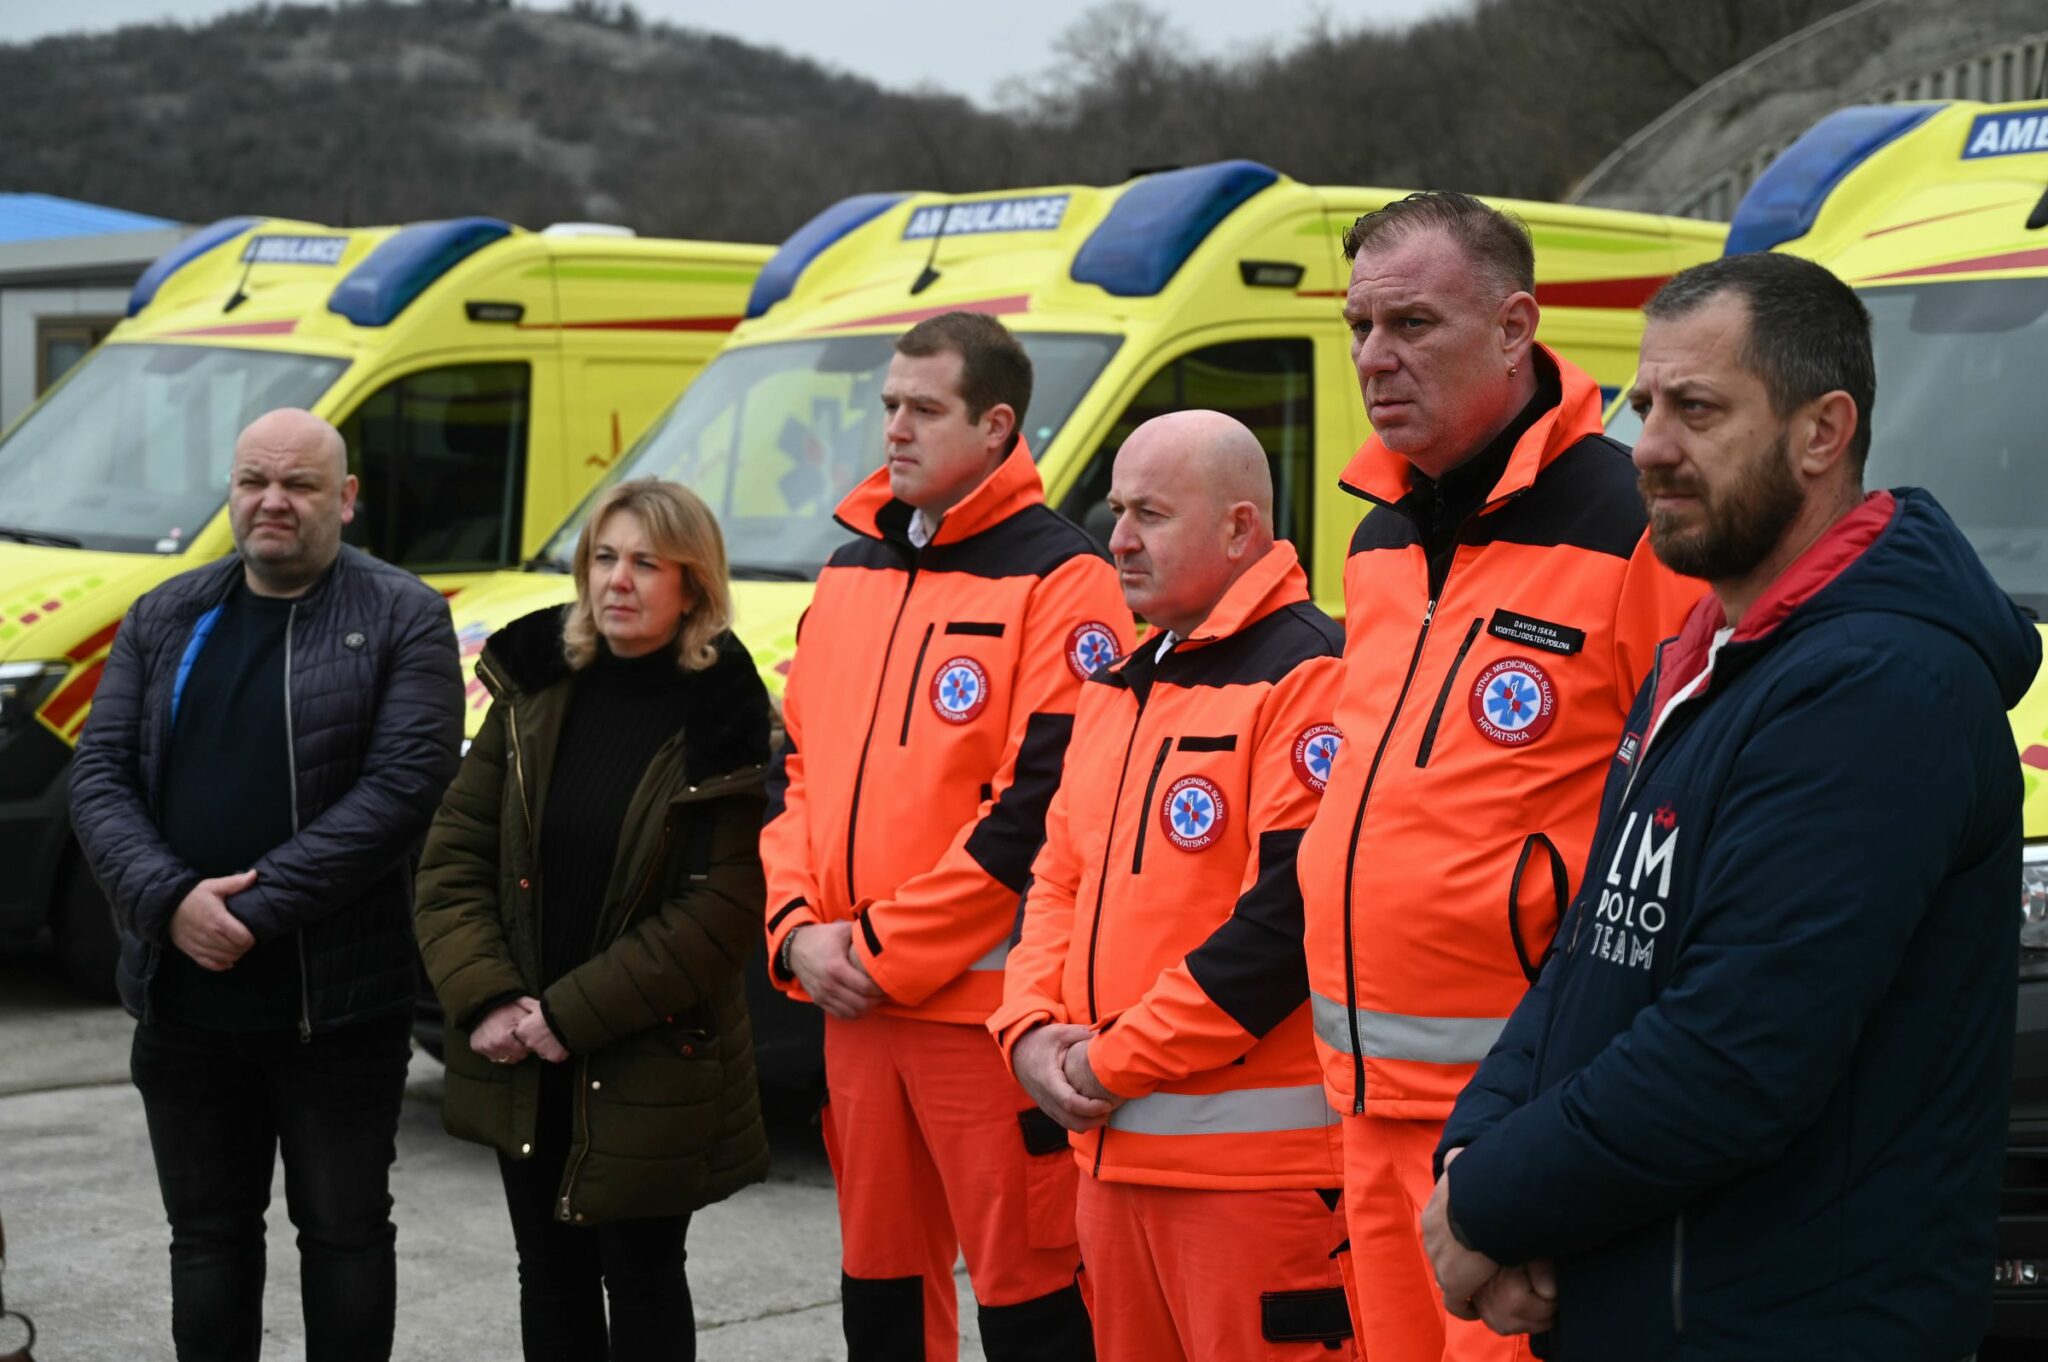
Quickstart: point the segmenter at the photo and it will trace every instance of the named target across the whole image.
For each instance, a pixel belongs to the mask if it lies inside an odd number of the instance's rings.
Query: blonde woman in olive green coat
[[[432,827],[421,864],[416,919],[421,951],[449,1022],[445,1119],[450,1132],[498,1150],[519,1257],[522,1333],[527,1361],[694,1359],[694,1321],[684,1264],[689,1213],[765,1176],[767,1157],[741,973],[759,937],[764,890],[757,848],[770,703],[750,657],[731,633],[723,543],[709,508],[683,487],[647,480],[619,484],[597,504],[575,551],[576,602],[519,619],[489,639],[476,670],[494,702]]]

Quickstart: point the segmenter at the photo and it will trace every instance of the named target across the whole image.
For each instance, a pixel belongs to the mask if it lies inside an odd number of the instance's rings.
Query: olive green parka
[[[537,1057],[499,1066],[471,1050],[468,1031],[491,1009],[522,994],[541,997],[574,1065],[573,1135],[554,1215],[581,1224],[687,1213],[764,1177],[768,1165],[742,973],[759,938],[765,892],[758,850],[770,722],[768,698],[747,650],[728,633],[711,668],[686,674],[689,719],[653,757],[628,807],[591,957],[543,991],[539,988],[542,887],[535,848],[554,758],[575,676],[563,653],[564,606],[525,616],[491,636],[476,671],[495,699],[432,824],[419,869],[416,922],[422,957],[447,1018],[445,1124],[450,1132],[519,1159],[533,1156],[542,1063]]]

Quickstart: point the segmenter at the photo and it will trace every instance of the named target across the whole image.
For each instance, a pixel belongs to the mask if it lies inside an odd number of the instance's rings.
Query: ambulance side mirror
[[[1081,517],[1081,528],[1107,552],[1110,539],[1115,527],[1117,517],[1115,512],[1105,501],[1097,500],[1091,504]]]

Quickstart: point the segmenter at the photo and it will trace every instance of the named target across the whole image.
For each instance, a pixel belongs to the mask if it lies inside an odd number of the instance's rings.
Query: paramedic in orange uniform
[[[1586,859],[1608,761],[1629,750],[1623,723],[1660,640],[1674,634],[1704,584],[1675,576],[1651,554],[1629,452],[1602,434],[1600,391],[1591,378],[1538,343],[1532,242],[1519,222],[1464,194],[1420,193],[1359,218],[1343,242],[1353,267],[1344,310],[1372,435],[1340,478],[1342,488],[1372,504],[1353,538],[1345,571],[1347,659],[1334,720],[1347,742],[1300,852],[1311,1009],[1329,1097],[1342,1119],[1350,1252],[1344,1256],[1361,1352],[1375,1362],[1526,1357],[1527,1344],[1446,1312],[1423,1251],[1417,1221],[1435,1185],[1434,1152],[1450,1108],[1539,969]]]
[[[1254,434],[1227,415],[1194,410],[1156,418],[1134,432],[1117,455],[1109,501],[1118,518],[1110,541],[1127,603],[1159,631],[1084,686],[1065,774],[1050,811],[1000,1009],[989,1025],[1045,1114],[1070,1129],[1081,1174],[1078,1217],[1102,1362],[1342,1362],[1355,1356],[1335,1248],[1344,1239],[1338,1118],[1326,1102],[1310,1026],[1295,853],[1342,740],[1331,722],[1341,671],[1342,631],[1313,604],[1293,545],[1273,540],[1271,471]]]
[[[1082,679],[1129,647],[1130,623],[1111,567],[1093,541],[1047,506],[1032,454],[1017,434],[1031,395],[1030,358],[1001,324],[984,315],[951,312],[921,322],[899,340],[882,391],[887,464],[847,496],[836,515],[855,537],[828,560],[803,623],[783,702],[787,739],[772,771],[762,853],[768,884],[768,946],[776,985],[826,1011],[827,1141],[838,1187],[843,1246],[843,1320],[851,1362],[952,1362],[960,1339],[952,1264],[964,1250],[985,1355],[994,1362],[1071,1362],[1092,1356],[1073,1217],[1075,1170],[1062,1142],[1034,1134],[1036,1107],[1007,1071],[984,1026],[1002,998],[1003,966],[1067,747]]]

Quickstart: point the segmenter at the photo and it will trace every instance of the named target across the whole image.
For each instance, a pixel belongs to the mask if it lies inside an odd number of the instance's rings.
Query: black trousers
[[[130,1072],[142,1096],[159,1183],[169,1223],[174,1342],[179,1362],[254,1362],[261,1355],[266,1216],[277,1153],[283,1156],[287,1211],[297,1233],[308,1362],[386,1362],[392,1352],[395,1305],[395,1241],[389,1181],[409,1053],[409,1017],[402,1014],[302,1040],[294,1032],[241,1035],[150,1022],[136,1028]]]
[[[519,1262],[521,1332],[525,1362],[692,1362],[696,1352],[693,1304],[686,1274],[688,1215],[627,1220],[590,1226],[568,1224],[553,1218],[572,1133],[572,1062],[544,1071],[533,1157],[517,1161],[499,1156]]]

